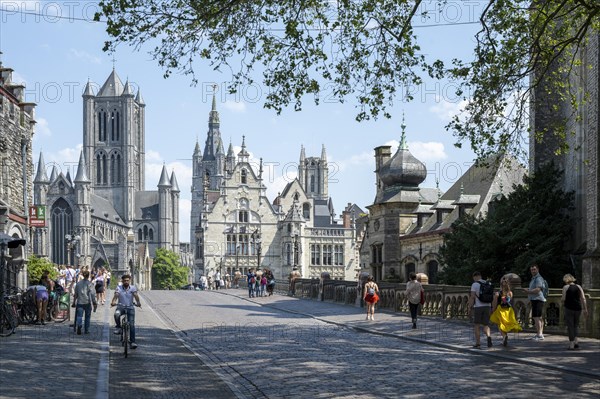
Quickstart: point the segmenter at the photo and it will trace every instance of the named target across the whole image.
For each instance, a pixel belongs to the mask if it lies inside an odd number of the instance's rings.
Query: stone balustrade
[[[421,308],[421,314],[434,317],[442,317],[446,319],[469,321],[468,312],[469,286],[430,285],[424,285],[425,293],[425,303]],[[356,306],[362,306],[360,293],[356,282],[350,281],[310,279],[297,279],[295,283],[295,296],[308,299],[328,301]],[[409,313],[408,301],[404,293],[406,284],[402,283],[384,283],[378,283],[380,290],[378,308],[404,313]],[[563,318],[563,310],[561,306],[561,289],[550,289],[549,296],[544,308],[545,332],[553,334],[566,334],[566,328]],[[580,336],[600,338],[600,289],[586,290],[587,303],[589,312],[587,318],[582,315],[580,326]],[[533,325],[530,315],[531,307],[526,295],[518,288],[513,288],[513,304],[517,319],[525,331],[533,331]]]

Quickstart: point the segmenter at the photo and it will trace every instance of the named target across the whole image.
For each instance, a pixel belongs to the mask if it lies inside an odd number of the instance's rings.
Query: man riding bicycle
[[[116,327],[115,334],[121,334],[121,330],[120,319],[121,315],[126,313],[130,324],[130,349],[136,349],[137,345],[135,341],[135,311],[134,306],[141,307],[140,301],[137,288],[133,285],[130,286],[131,276],[126,274],[122,276],[122,284],[117,286],[114,296],[111,302],[111,306],[117,306],[114,316]]]

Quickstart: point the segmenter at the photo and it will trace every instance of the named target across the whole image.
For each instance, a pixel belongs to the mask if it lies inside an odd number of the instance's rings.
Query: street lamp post
[[[252,241],[256,250],[257,256],[257,269],[261,268],[260,267],[261,246],[261,238],[260,233],[257,228],[252,234]]]
[[[76,247],[78,242],[80,242],[81,238],[79,235],[66,234],[65,237],[67,249],[67,264],[74,266],[74,260],[73,251]],[[79,254],[77,254],[78,260],[79,258]]]

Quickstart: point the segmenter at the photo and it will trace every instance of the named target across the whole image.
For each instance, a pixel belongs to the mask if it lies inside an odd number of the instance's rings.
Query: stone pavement
[[[110,334],[112,309],[108,305],[100,306],[92,318],[91,335],[75,335],[68,321],[63,323],[50,323],[45,326],[19,326],[14,335],[0,339],[0,398],[61,397],[71,398],[92,397],[99,399],[110,397],[123,397],[123,390],[134,388],[148,398],[194,397],[237,398],[246,396],[235,389],[219,371],[203,363],[200,356],[179,339],[181,332],[173,330],[160,320],[165,316],[153,310],[151,301],[145,302],[142,292],[143,309],[136,313],[140,347],[127,359],[123,358],[115,336]],[[465,322],[446,321],[432,317],[420,317],[417,330],[412,330],[409,317],[403,313],[377,312],[375,321],[364,321],[364,309],[332,303],[301,299],[281,295],[248,299],[246,289],[215,291],[222,295],[230,295],[273,309],[309,317],[329,324],[396,339],[408,340],[426,346],[431,345],[477,356],[492,356],[510,362],[542,367],[551,371],[583,376],[600,382],[600,340],[585,338],[581,339],[581,350],[568,351],[566,336],[546,335],[545,341],[539,342],[528,339],[530,333],[510,334],[508,347],[500,346],[500,334],[494,332],[494,348],[473,349],[472,327]]]
[[[375,321],[365,321],[366,309],[348,305],[305,299],[300,299],[282,295],[275,295],[271,297],[248,298],[246,289],[230,289],[215,291],[223,294],[237,296],[246,300],[283,311],[305,315],[321,321],[354,329],[358,331],[405,339],[425,345],[433,345],[453,350],[485,356],[492,356],[514,362],[600,379],[600,339],[580,338],[580,350],[568,350],[568,336],[545,334],[545,341],[534,341],[532,332],[510,333],[507,347],[501,346],[501,336],[496,326],[492,327],[493,347],[488,349],[483,338],[481,350],[472,348],[474,341],[472,325],[462,321],[446,320],[434,317],[420,316],[418,320],[418,328],[413,331],[411,317],[407,314],[376,310]]]

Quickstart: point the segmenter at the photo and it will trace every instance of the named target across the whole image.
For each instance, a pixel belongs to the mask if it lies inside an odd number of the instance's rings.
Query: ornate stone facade
[[[204,151],[196,144],[193,157],[193,176],[191,222],[191,240],[195,256],[195,282],[199,281],[201,275],[213,276],[216,271],[220,271],[222,276],[234,275],[237,270],[244,274],[251,268],[267,268],[272,270],[277,281],[286,281],[292,270],[297,270],[304,277],[320,277],[324,272],[333,278],[341,279],[354,278],[358,262],[355,253],[356,236],[352,225],[336,224],[332,200],[328,195],[328,171],[326,151],[324,146],[320,157],[306,157],[304,148],[301,147],[298,177],[288,184],[272,204],[267,198],[263,177],[262,161],[257,165],[250,164],[245,137],[242,143],[241,150],[236,156],[231,143],[225,155],[221,138],[219,117],[214,98],[213,105],[209,115],[208,132]]]
[[[4,67],[0,61],[0,231],[16,238],[24,238],[28,242],[27,246],[10,249],[7,255],[7,273],[2,281],[9,285],[24,288],[27,283],[27,278],[25,264],[29,247],[29,230],[27,224],[27,216],[28,208],[32,201],[32,183],[31,178],[33,174],[32,149],[32,142],[36,120],[34,112],[36,104],[25,102],[25,86],[13,81],[13,69]]]
[[[164,165],[156,191],[144,191],[145,169],[145,103],[139,90],[135,95],[128,81],[124,86],[114,69],[97,94],[93,93],[90,82],[86,87],[83,96],[83,148],[73,181],[70,170],[63,171],[53,164],[51,176],[47,177],[43,154],[40,154],[37,173],[34,182],[35,205],[46,205],[46,227],[39,227],[34,229],[34,250],[36,254],[49,257],[54,263],[96,267],[109,266],[116,278],[125,273],[133,273],[139,279],[134,282],[142,288],[151,286],[149,258],[154,256],[156,248],[164,248],[178,252],[179,248],[178,230],[179,226],[179,189],[174,172],[169,175]]]

